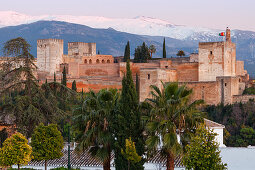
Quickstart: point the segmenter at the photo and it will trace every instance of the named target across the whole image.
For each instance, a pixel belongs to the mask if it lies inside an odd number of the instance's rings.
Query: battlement
[[[37,43],[42,43],[53,42],[64,43],[63,39],[55,39],[49,38],[51,39],[39,39],[38,38]]]
[[[68,42],[68,55],[71,56],[92,56],[96,55],[96,43],[92,43],[76,42]]]
[[[92,43],[78,42],[68,42],[68,45],[84,45],[91,44],[95,45],[97,43]]]

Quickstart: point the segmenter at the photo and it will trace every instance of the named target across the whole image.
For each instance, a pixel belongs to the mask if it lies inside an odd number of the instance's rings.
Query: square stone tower
[[[59,71],[60,64],[63,62],[63,40],[59,39],[39,39],[41,40],[37,40],[37,66],[39,71],[50,72],[48,73],[52,74],[55,72]]]
[[[76,42],[69,42],[68,45],[68,56],[74,57],[77,56],[95,56],[96,54],[96,43],[92,43]]]
[[[235,76],[236,72],[236,45],[233,43],[231,41],[230,29],[227,28],[226,33],[226,41],[222,42],[203,42],[199,43],[199,54],[198,58],[199,66],[199,81],[216,81],[216,77],[221,76]]]

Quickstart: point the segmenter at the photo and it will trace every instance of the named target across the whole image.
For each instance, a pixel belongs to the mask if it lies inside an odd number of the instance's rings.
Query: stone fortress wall
[[[236,96],[241,96],[249,77],[244,67],[243,61],[236,61],[236,48],[235,44],[231,42],[230,31],[228,28],[226,31],[226,41],[222,42],[209,42],[199,43],[199,54],[190,54],[190,57],[174,58],[152,60],[147,63],[130,63],[131,68],[133,75],[133,80],[138,74],[139,80],[139,93],[140,101],[143,101],[150,96],[150,85],[155,85],[162,87],[161,82],[178,82],[181,84],[186,84],[187,87],[193,89],[191,100],[204,99],[207,104],[232,103],[238,100]],[[103,88],[121,88],[121,81],[126,69],[126,63],[119,61],[114,63],[114,57],[110,55],[102,55],[96,54],[96,43],[86,43],[76,42],[68,43],[68,55],[63,55],[63,40],[47,39],[47,40],[37,40],[37,65],[40,73],[38,77],[42,81],[45,79],[52,80],[54,71],[56,73],[57,79],[61,80],[61,72],[65,66],[68,73],[68,86],[71,86],[72,81],[76,79],[78,91],[82,90],[87,91],[91,89],[97,91]]]

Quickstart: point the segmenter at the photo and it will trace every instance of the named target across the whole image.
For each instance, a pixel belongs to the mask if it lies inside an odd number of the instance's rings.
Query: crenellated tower
[[[63,62],[63,40],[59,39],[39,39],[41,40],[37,40],[37,66],[39,71],[42,71],[52,73],[59,71],[60,64]]]

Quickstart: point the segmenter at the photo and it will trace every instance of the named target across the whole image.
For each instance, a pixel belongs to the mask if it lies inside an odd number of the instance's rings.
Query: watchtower
[[[51,74],[55,72],[59,71],[60,64],[63,62],[63,40],[59,39],[39,39],[41,40],[37,40],[37,66],[39,71],[43,71],[51,73]]]
[[[216,81],[216,77],[225,76],[235,76],[236,70],[236,46],[235,44],[231,42],[231,35],[230,30],[228,27],[226,30],[226,41],[220,42],[203,42],[199,43],[199,54],[198,58],[199,66],[199,81]]]

